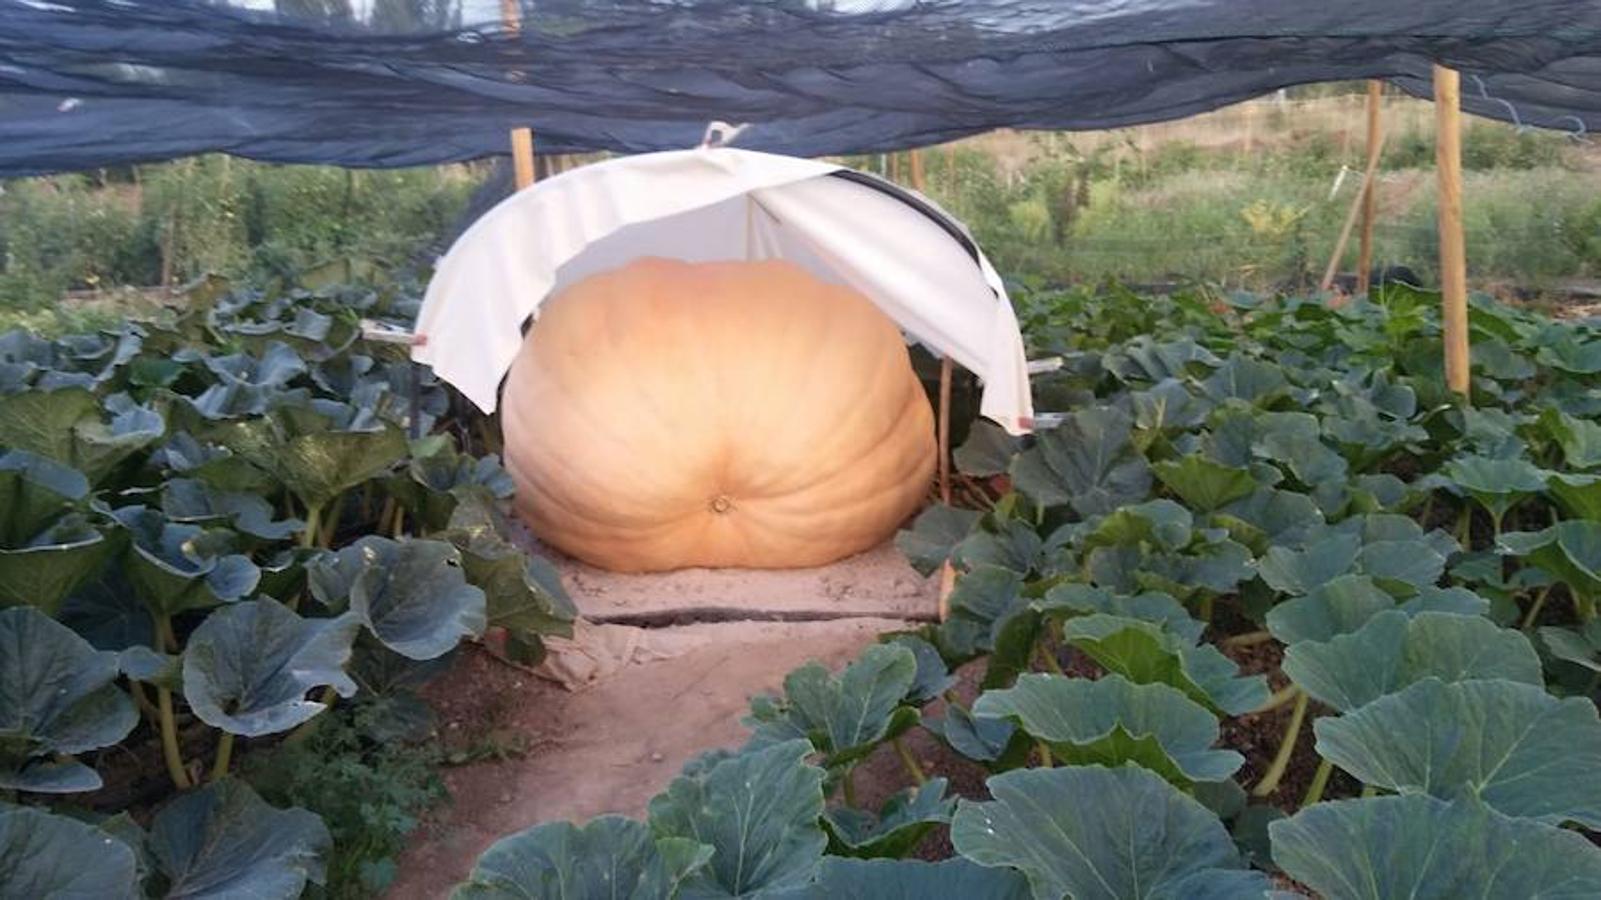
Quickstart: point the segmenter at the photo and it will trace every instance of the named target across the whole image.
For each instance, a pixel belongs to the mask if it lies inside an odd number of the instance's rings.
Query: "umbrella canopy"
[[[495,410],[499,385],[521,346],[523,326],[548,296],[586,277],[646,256],[698,261],[786,259],[826,280],[847,285],[869,297],[912,339],[974,372],[983,382],[981,413],[1015,435],[1030,430],[1033,416],[1022,337],[1001,280],[963,227],[926,198],[876,178],[829,163],[719,147],[624,157],[576,169],[513,194],[468,228],[440,261],[419,315],[413,359],[428,365],[486,412]]]

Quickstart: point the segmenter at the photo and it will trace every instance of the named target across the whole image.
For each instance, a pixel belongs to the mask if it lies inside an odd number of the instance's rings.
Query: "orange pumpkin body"
[[[926,496],[936,461],[932,412],[896,325],[862,294],[824,281],[784,261],[693,263],[651,258],[585,279],[545,303],[508,375],[501,404],[506,466],[517,485],[517,512],[542,540],[586,562],[615,571],[660,571],[692,566],[779,568],[821,565],[867,549],[890,537]]]

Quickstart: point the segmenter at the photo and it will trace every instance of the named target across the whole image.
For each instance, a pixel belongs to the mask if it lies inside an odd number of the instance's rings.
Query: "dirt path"
[[[747,732],[740,724],[752,695],[778,689],[787,673],[813,658],[837,669],[883,632],[934,614],[937,584],[912,572],[894,548],[886,546],[827,567],[793,571],[691,570],[652,576],[623,576],[599,571],[570,560],[556,560],[574,600],[585,615],[608,620],[648,620],[657,626],[602,625],[608,648],[628,644],[628,657],[592,674],[596,682],[574,692],[502,664],[477,650],[464,654],[452,671],[429,688],[443,728],[484,730],[481,753],[508,757],[450,769],[444,776],[453,801],[418,832],[388,897],[440,899],[467,874],[476,856],[497,838],[547,820],[585,820],[606,812],[640,816],[649,798],[663,789],[687,761],[705,750],[742,744]],[[804,621],[724,621],[742,609],[759,618],[776,614]],[[696,618],[716,620],[670,624]]]

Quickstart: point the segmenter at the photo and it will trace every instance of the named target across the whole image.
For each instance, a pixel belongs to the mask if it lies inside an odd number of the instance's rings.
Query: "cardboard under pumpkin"
[[[656,572],[692,567],[793,568],[824,565],[884,543],[927,497],[936,462],[933,415],[899,330],[869,299],[848,286],[830,284],[786,260],[700,262],[645,258],[579,281],[550,300],[528,333],[506,381],[502,401],[505,461],[517,487],[516,510],[541,540],[594,566],[621,572]]]

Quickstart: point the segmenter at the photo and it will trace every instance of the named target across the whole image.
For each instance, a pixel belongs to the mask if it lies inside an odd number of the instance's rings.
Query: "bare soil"
[[[498,838],[540,823],[566,819],[581,822],[605,813],[642,817],[650,797],[664,789],[685,763],[704,751],[743,744],[748,731],[740,724],[752,695],[780,690],[785,674],[812,659],[837,670],[883,633],[934,616],[938,581],[918,576],[892,547],[884,547],[824,568],[784,571],[696,570],[633,576],[604,572],[549,552],[582,614],[611,624],[586,625],[571,643],[553,641],[552,668],[572,690],[473,648],[425,692],[438,712],[442,742],[467,762],[443,775],[453,800],[420,829],[388,897],[438,899],[466,876],[477,856]],[[855,784],[861,798],[879,800],[911,782],[897,756],[879,753],[860,767]],[[943,775],[962,768],[930,736],[911,736],[912,749]],[[954,776],[959,791],[982,790],[982,771]]]

